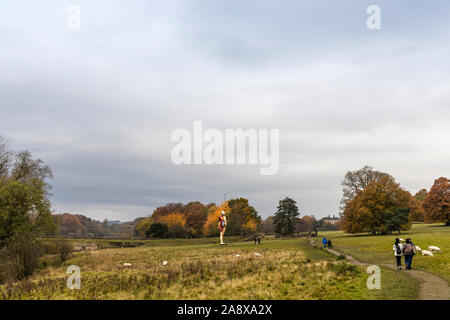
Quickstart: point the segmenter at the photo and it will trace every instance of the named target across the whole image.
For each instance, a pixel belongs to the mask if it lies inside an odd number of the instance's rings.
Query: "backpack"
[[[401,255],[401,249],[399,244],[397,244],[396,247],[396,254]]]
[[[412,244],[409,243],[407,244],[406,245],[404,252],[405,255],[412,255],[413,253],[413,248]]]

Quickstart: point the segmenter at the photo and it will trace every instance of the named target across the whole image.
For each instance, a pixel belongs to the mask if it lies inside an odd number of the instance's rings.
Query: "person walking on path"
[[[399,238],[396,238],[393,247],[394,255],[396,259],[397,269],[397,270],[401,270],[401,258],[403,254],[402,251],[402,245],[400,242]]]
[[[327,242],[327,240],[325,236],[322,241],[323,247],[326,248]]]
[[[332,242],[331,239],[328,239],[327,241],[327,245],[330,250],[332,246]]]
[[[416,249],[414,244],[409,237],[405,242],[402,249],[405,259],[406,270],[410,270],[413,268],[411,268],[413,257],[416,253]]]

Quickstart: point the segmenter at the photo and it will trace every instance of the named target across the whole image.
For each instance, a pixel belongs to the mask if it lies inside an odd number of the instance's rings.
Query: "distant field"
[[[244,242],[228,237],[229,245],[222,247],[216,244],[217,239],[167,240],[146,241],[143,246],[132,248],[117,248],[75,253],[71,259],[60,265],[48,263],[30,279],[13,284],[0,286],[0,299],[412,299],[417,298],[418,283],[403,273],[382,269],[383,286],[381,290],[368,290],[366,286],[367,275],[364,268],[351,265],[337,260],[325,251],[313,248],[307,244],[306,239],[275,240],[263,240],[262,245],[256,246],[251,242]],[[70,290],[66,288],[66,268],[71,264],[81,267],[81,290]],[[123,267],[124,262],[131,263],[133,267]],[[168,261],[166,266],[161,265],[163,261]],[[255,251],[262,256],[254,255]]]
[[[446,227],[442,224],[413,224],[411,230],[405,231],[399,236],[404,239],[411,238],[414,243],[423,249],[427,249],[431,245],[439,246],[443,253],[436,253],[434,257],[423,256],[419,253],[413,258],[413,268],[423,270],[437,275],[450,282],[450,227]],[[351,235],[339,231],[335,232],[321,232],[316,240],[318,244],[324,236],[332,239],[332,243],[335,248],[340,251],[351,255],[357,259],[366,262],[374,264],[395,263],[392,247],[397,235],[373,236],[362,234]]]

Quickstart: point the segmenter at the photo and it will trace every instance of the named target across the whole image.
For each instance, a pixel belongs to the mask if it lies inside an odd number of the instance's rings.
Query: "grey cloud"
[[[99,219],[110,218],[130,219],[151,213],[154,208],[167,202],[189,201],[222,202],[225,191],[229,197],[244,196],[265,216],[274,212],[280,198],[288,196],[298,199],[302,213],[323,216],[337,212],[341,195],[340,181],[347,170],[355,170],[367,164],[391,173],[411,192],[430,187],[434,179],[448,172],[450,137],[447,127],[449,94],[448,2],[379,1],[384,22],[379,33],[365,29],[365,2],[323,0],[318,2],[268,1],[174,1],[169,3],[140,1],[129,4],[119,1],[78,1],[82,11],[82,30],[75,32],[66,31],[64,10],[71,2],[52,1],[46,6],[29,2],[26,10],[12,2],[3,2],[0,17],[0,134],[9,137],[14,149],[29,149],[48,163],[55,171],[53,203],[56,211],[75,210]],[[174,166],[170,160],[171,132],[178,128],[192,129],[194,120],[202,120],[206,128],[280,129],[280,173],[275,176],[259,176],[259,166]]]

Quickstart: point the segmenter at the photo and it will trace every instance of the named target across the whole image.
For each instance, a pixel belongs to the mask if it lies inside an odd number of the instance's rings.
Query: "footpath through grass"
[[[323,236],[330,238],[335,249],[344,253],[348,254],[361,261],[373,264],[395,264],[395,259],[393,253],[392,247],[396,237],[400,237],[404,239],[411,238],[413,242],[421,248],[427,250],[428,246],[434,245],[439,247],[443,251],[440,253],[435,253],[434,257],[423,256],[419,252],[413,259],[413,268],[429,272],[439,276],[450,283],[450,227],[446,227],[442,224],[413,224],[411,230],[403,231],[400,236],[392,235],[375,236],[364,234],[359,234],[351,235],[340,231],[336,232],[319,232],[319,236],[314,240],[318,243],[322,241]]]
[[[274,240],[263,240],[262,245],[255,245],[251,242],[239,242],[229,237],[229,246],[221,246],[211,243],[212,239],[186,240],[166,240],[150,241],[140,247],[107,249],[77,253],[61,266],[43,268],[28,280],[6,285],[0,286],[0,299],[413,299],[417,297],[418,282],[408,281],[408,276],[389,270],[382,270],[383,285],[381,290],[367,290],[366,283],[368,275],[363,268],[340,261],[323,250],[313,248],[307,244],[306,239]],[[67,276],[66,271],[68,265],[78,265],[81,270],[81,290],[69,290],[66,286]],[[131,263],[133,267],[123,267],[124,262]],[[163,266],[163,261],[167,261],[167,265]]]

